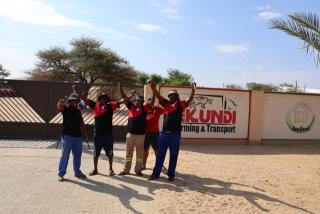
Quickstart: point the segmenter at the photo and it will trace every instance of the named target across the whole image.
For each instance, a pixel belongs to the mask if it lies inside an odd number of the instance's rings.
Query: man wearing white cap
[[[186,100],[180,100],[179,95],[176,89],[170,90],[168,94],[169,100],[164,98],[159,92],[156,88],[155,84],[151,81],[147,81],[156,96],[159,100],[160,105],[164,107],[164,113],[163,128],[159,136],[158,145],[158,149],[156,159],[156,163],[152,174],[148,180],[153,180],[159,178],[161,171],[165,158],[168,147],[170,151],[169,169],[167,173],[168,177],[168,181],[173,181],[175,176],[175,172],[179,150],[182,126],[181,127],[182,118],[182,114],[185,108],[187,108],[192,101],[194,97],[196,87],[196,83],[193,83],[190,97]]]

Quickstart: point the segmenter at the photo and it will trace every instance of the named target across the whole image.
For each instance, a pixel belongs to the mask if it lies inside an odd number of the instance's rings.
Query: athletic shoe
[[[158,179],[158,178],[151,175],[148,179],[149,181]]]
[[[130,174],[124,171],[120,172],[119,175],[123,176],[121,175],[126,175]]]
[[[142,172],[137,172],[136,175],[140,177],[144,175],[143,174]]]
[[[80,173],[74,176],[80,179],[86,179],[87,178],[86,175],[81,172],[78,172]]]
[[[115,174],[113,170],[109,170],[109,176],[114,176]]]
[[[93,176],[98,174],[98,171],[96,170],[92,170],[89,174],[89,176]]]
[[[174,181],[174,177],[168,177],[167,181],[168,180],[170,182]]]
[[[65,178],[62,176],[58,176],[58,181],[61,182],[65,181]]]

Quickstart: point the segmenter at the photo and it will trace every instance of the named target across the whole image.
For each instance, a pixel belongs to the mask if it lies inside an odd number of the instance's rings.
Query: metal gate
[[[88,98],[95,100],[98,95],[101,91],[108,93],[113,101],[120,98],[120,94],[116,85],[97,84],[93,85],[59,82],[34,81],[22,80],[0,80],[0,137],[19,138],[56,138],[60,136],[62,125],[62,117],[61,113],[57,112],[56,105],[58,100],[68,95],[72,92],[72,85],[75,84],[80,91],[88,91]],[[127,128],[127,110],[123,104],[120,108],[114,112],[113,121],[114,127],[113,132],[115,141],[124,141]],[[94,119],[90,109],[85,109],[82,113],[88,134],[92,137],[93,131]],[[124,85],[125,92],[134,89],[139,94],[143,94],[143,86],[135,85]]]

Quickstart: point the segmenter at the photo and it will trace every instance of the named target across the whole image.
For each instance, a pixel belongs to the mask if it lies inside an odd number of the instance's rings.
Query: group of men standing
[[[181,126],[183,110],[190,104],[193,99],[196,87],[196,83],[193,83],[191,94],[189,98],[185,100],[180,100],[178,92],[174,89],[169,91],[167,100],[161,95],[152,81],[148,81],[148,85],[151,87],[153,94],[145,100],[143,96],[139,95],[135,97],[134,101],[129,100],[132,97],[125,94],[121,83],[118,84],[122,100],[116,101],[111,101],[109,95],[104,93],[99,95],[96,101],[88,99],[85,101],[85,105],[92,109],[95,121],[95,127],[93,140],[94,144],[94,169],[88,174],[91,176],[98,174],[98,160],[103,147],[109,159],[109,176],[115,175],[113,168],[113,145],[112,126],[113,113],[123,102],[128,109],[128,132],[126,136],[126,156],[124,168],[119,174],[123,176],[130,174],[133,157],[134,149],[136,150],[136,163],[134,171],[137,176],[143,176],[142,171],[146,169],[146,163],[151,145],[156,155],[156,162],[149,180],[159,179],[168,147],[170,152],[170,156],[169,165],[167,173],[169,181],[173,181],[175,176],[175,171],[179,152],[181,133]],[[59,181],[64,181],[70,153],[72,150],[73,156],[74,176],[82,179],[87,177],[80,171],[82,148],[82,136],[85,135],[83,119],[79,105],[81,98],[76,90],[65,100],[58,100],[57,109],[63,114],[63,127],[61,140],[62,144],[62,154],[60,159],[58,177]],[[164,115],[162,132],[159,132],[159,119],[162,114]],[[154,106],[157,97],[161,106]]]

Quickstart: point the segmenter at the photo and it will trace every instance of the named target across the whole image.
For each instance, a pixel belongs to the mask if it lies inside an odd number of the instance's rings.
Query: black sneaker
[[[78,174],[74,176],[80,179],[86,179],[87,178],[86,175],[81,172]]]
[[[151,175],[148,179],[149,181],[158,179],[158,178]]]
[[[113,170],[109,170],[109,176],[114,176],[115,174]]]
[[[89,174],[89,176],[93,176],[98,174],[98,171],[96,170],[92,170]]]
[[[167,181],[168,180],[170,182],[174,181],[174,177],[168,177]]]
[[[143,174],[142,172],[137,172],[136,175],[140,177],[144,175]]]
[[[124,171],[120,172],[119,175],[124,176],[122,175],[126,175],[130,174]]]

